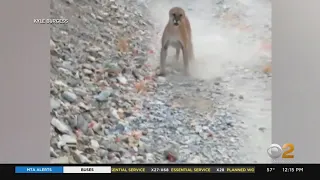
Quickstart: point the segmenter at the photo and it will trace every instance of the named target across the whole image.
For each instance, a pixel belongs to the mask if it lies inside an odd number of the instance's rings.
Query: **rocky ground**
[[[211,163],[231,163],[266,162],[266,149],[271,143],[271,109],[270,105],[271,91],[270,84],[272,76],[262,71],[262,66],[270,60],[270,53],[265,51],[268,47],[262,46],[263,51],[254,51],[245,44],[252,45],[270,38],[270,24],[260,24],[244,15],[235,19],[234,15],[247,10],[249,1],[233,3],[236,1],[209,1],[215,8],[208,10],[217,13],[212,16],[224,30],[236,26],[241,32],[247,30],[249,26],[244,26],[248,20],[252,20],[250,28],[255,29],[246,34],[234,38],[241,46],[231,49],[230,43],[224,47],[229,49],[228,56],[221,56],[225,61],[224,65],[217,61],[223,73],[211,75],[204,67],[208,67],[208,62],[199,60],[199,65],[195,65],[193,77],[185,77],[180,74],[179,64],[168,67],[169,74],[166,78],[155,76],[158,59],[159,34],[164,26],[160,23],[165,17],[160,12],[173,5],[169,0],[160,1],[108,0],[51,0],[51,18],[65,18],[69,20],[68,24],[53,24],[51,28],[51,54],[50,103],[52,111],[50,151],[51,163]],[[205,3],[200,6],[191,1],[178,1],[190,14],[196,24],[201,22],[196,19],[203,11],[200,7],[208,7],[209,0],[201,0]],[[248,60],[247,56],[241,56],[241,51],[251,51],[250,61],[234,63],[231,59],[238,56]],[[195,44],[202,50],[205,45],[203,39]],[[257,8],[271,2],[260,0],[264,3],[256,5]],[[196,29],[194,34],[204,34]],[[226,31],[227,35],[235,35],[230,31]],[[214,53],[206,56],[215,57]],[[160,13],[155,15],[155,11]]]

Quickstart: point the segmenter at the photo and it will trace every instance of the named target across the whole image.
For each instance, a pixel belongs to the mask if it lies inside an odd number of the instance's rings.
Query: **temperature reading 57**
[[[267,168],[267,172],[274,172],[275,170],[275,168]]]
[[[291,143],[286,143],[281,147],[280,145],[276,144],[272,144],[267,150],[268,155],[273,159],[278,159],[276,158],[282,157],[284,159],[293,159],[294,157],[294,153],[293,155],[294,149],[295,149],[293,144]]]

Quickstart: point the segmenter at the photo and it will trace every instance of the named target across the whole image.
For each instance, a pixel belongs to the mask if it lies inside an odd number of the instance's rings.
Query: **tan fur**
[[[183,9],[179,7],[173,7],[169,12],[169,20],[165,28],[163,33],[161,42],[162,46],[161,45],[160,64],[160,75],[165,76],[166,73],[165,70],[167,54],[168,47],[170,46],[176,49],[176,60],[180,59],[179,58],[180,50],[182,50],[184,65],[185,74],[189,74],[189,61],[193,60],[194,58],[192,39],[192,32],[189,20],[185,13]],[[175,22],[176,19],[179,22]]]

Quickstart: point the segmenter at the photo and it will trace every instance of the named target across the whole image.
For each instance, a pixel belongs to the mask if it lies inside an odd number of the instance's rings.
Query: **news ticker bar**
[[[120,166],[119,167],[115,166],[15,166],[15,173],[24,173],[22,174],[31,173],[37,174],[40,173],[54,174],[71,173],[255,173],[255,166],[247,167],[209,167],[211,166],[206,167],[202,167],[180,166],[172,166],[168,167],[162,166],[146,167]]]

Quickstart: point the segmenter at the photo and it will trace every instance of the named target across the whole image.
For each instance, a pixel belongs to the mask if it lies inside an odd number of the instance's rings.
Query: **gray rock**
[[[121,75],[120,74],[117,78],[117,79],[120,83],[124,85],[128,83],[127,79],[123,76]]]
[[[102,48],[97,46],[93,46],[87,49],[88,52],[95,52],[103,50],[102,49]]]
[[[158,82],[161,83],[165,83],[166,82],[166,78],[161,76],[158,77]]]
[[[132,162],[132,160],[128,158],[121,158],[121,163],[124,164],[131,164]]]
[[[65,134],[61,136],[61,141],[62,141],[69,147],[76,147],[77,145],[77,139],[75,137],[68,135]]]
[[[110,8],[114,10],[117,10],[118,8],[119,7],[115,5],[111,5],[111,7]]]
[[[51,146],[50,149],[50,157],[58,158],[57,157],[59,156],[54,150]]]
[[[95,69],[93,65],[86,63],[88,64],[84,64],[82,65],[84,69],[90,70],[94,70]]]
[[[87,75],[90,75],[94,73],[90,70],[88,69],[83,69],[83,73]]]
[[[137,160],[136,156],[132,156],[131,159],[133,162]]]
[[[92,56],[89,55],[87,58],[90,62],[95,62],[96,60],[96,58]]]
[[[110,152],[108,153],[107,154],[107,158],[110,160],[116,157],[115,153],[114,152]]]
[[[97,118],[99,116],[95,115],[97,116],[92,116],[90,115],[92,114],[86,112],[82,113],[82,115],[87,122],[91,122],[93,118],[93,117]]]
[[[77,128],[77,117],[71,117],[67,119],[68,122],[70,127],[73,129]]]
[[[94,131],[90,128],[88,128],[86,135],[90,136],[94,136],[95,135]]]
[[[80,84],[80,80],[77,78],[72,77],[68,77],[66,80],[68,85],[72,86],[70,87],[75,87]]]
[[[63,68],[64,68],[70,71],[71,72],[71,76],[72,76],[72,72],[76,69],[75,68],[72,62],[70,61],[64,61],[62,64]]]
[[[113,108],[110,108],[110,115],[114,118],[119,120],[120,119],[121,119],[118,114],[117,110]]]
[[[95,149],[94,149],[91,147],[85,147],[84,149],[84,153],[89,154],[91,154],[95,153]]]
[[[106,101],[107,101],[110,96],[112,95],[113,89],[109,88],[99,93],[98,95],[94,96],[95,99],[101,102]]]
[[[146,161],[143,156],[137,156],[135,161],[137,161],[139,163],[145,163]]]
[[[136,146],[132,148],[135,153],[137,153],[139,151],[138,146],[137,148]]]
[[[192,158],[187,161],[187,163],[194,164],[201,164],[201,160],[199,156],[196,156]]]
[[[64,74],[68,76],[72,76],[72,72],[69,70],[61,67],[59,68],[58,69],[59,72]]]
[[[66,134],[70,134],[70,131],[67,125],[61,121],[55,118],[52,118],[51,123],[51,125],[55,127],[60,133]]]
[[[103,145],[105,149],[109,151],[116,152],[120,150],[120,148],[118,144],[111,142],[105,141],[100,145]]]
[[[97,133],[100,133],[102,130],[102,125],[99,123],[95,123],[92,128],[93,131]]]
[[[103,157],[107,156],[108,153],[109,152],[103,149],[99,149],[97,151],[97,155],[101,158],[105,158]]]
[[[117,157],[114,158],[109,160],[108,159],[107,163],[112,164],[118,164],[121,160]]]
[[[69,159],[67,156],[61,156],[63,157],[54,158],[56,159],[51,159],[50,162],[52,164],[70,164]]]
[[[99,141],[97,141],[93,139],[91,141],[91,147],[95,150],[97,150],[100,146],[98,142]]]
[[[52,110],[55,110],[59,108],[61,104],[60,103],[57,99],[53,98],[51,98],[50,101],[50,105]]]
[[[68,91],[64,91],[62,94],[62,96],[63,98],[71,103],[76,102],[77,98],[77,95],[72,92]]]
[[[86,157],[87,156],[82,155],[80,151],[76,150],[77,151],[71,151],[71,154],[75,161],[80,164],[87,163],[87,164],[92,162]]]
[[[121,72],[121,68],[117,65],[119,64],[111,63],[110,64],[106,64],[105,67],[107,68],[107,72],[112,73]]]
[[[151,153],[146,153],[145,156],[146,161],[149,162],[153,162],[154,160],[154,155]]]
[[[119,132],[119,133],[123,133],[124,132],[126,128],[122,123],[118,123],[115,128],[115,130]]]
[[[50,38],[50,48],[53,49],[57,46],[56,45]]]
[[[88,123],[86,119],[84,118],[82,114],[79,114],[77,117],[77,128],[79,128],[82,132],[86,133],[88,130]]]
[[[78,105],[78,107],[86,111],[89,111],[90,109],[91,108],[82,102],[79,102]]]
[[[65,142],[64,141],[60,141],[57,143],[57,147],[60,149],[66,150],[68,152],[69,151],[68,147],[67,147]]]

